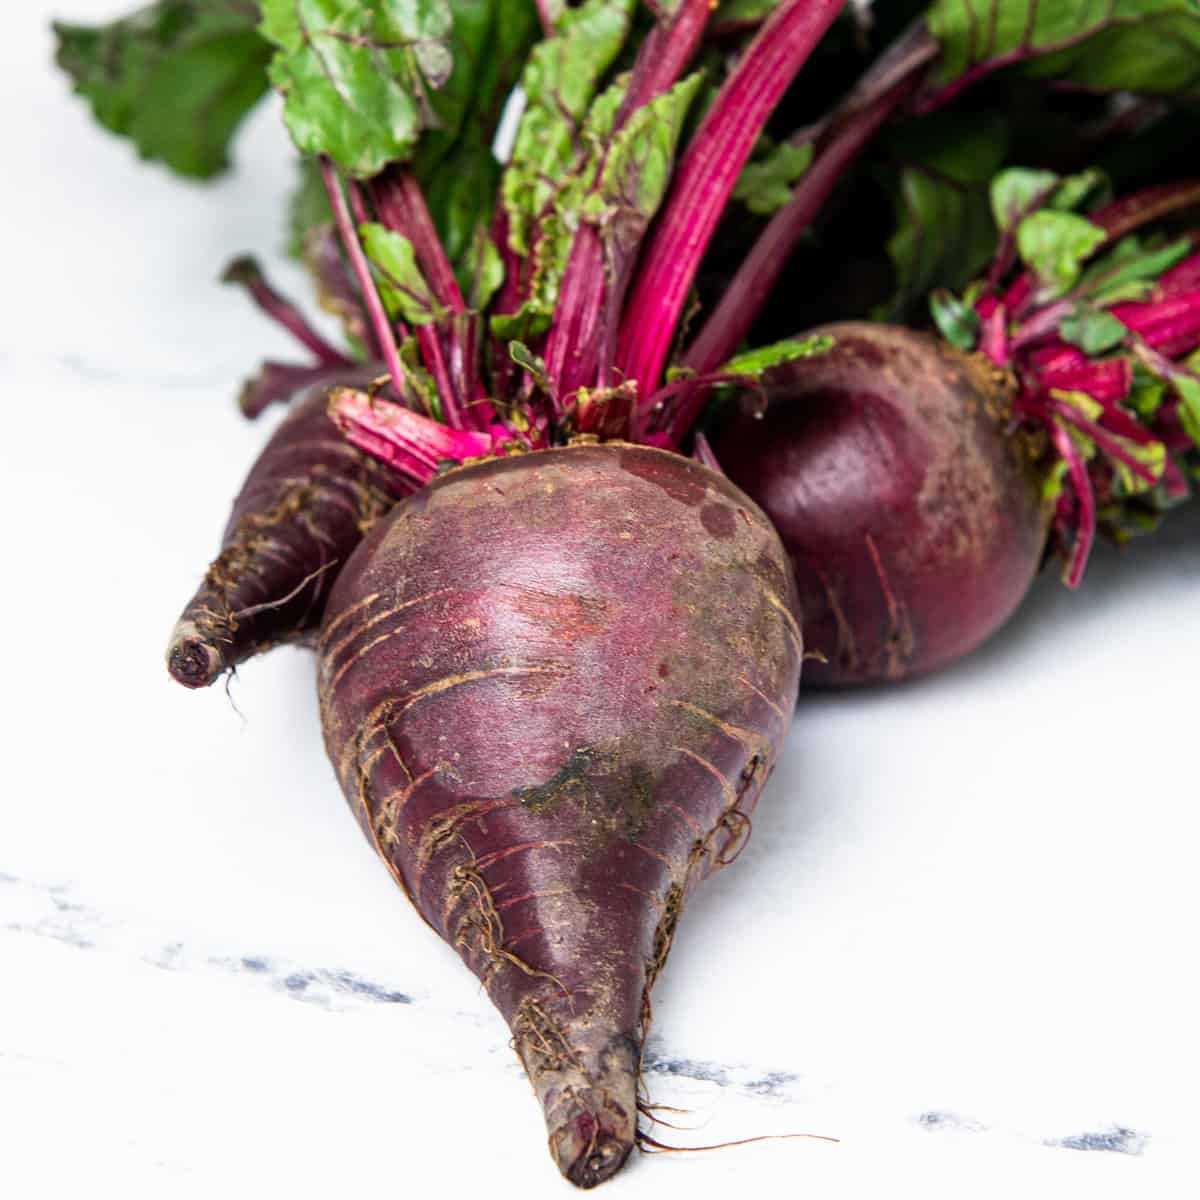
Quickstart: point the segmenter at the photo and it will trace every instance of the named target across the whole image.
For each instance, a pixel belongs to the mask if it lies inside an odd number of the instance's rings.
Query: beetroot
[[[772,368],[757,391],[744,394],[709,440],[716,461],[763,507],[778,528],[796,567],[811,663],[805,680],[832,686],[897,680],[947,665],[978,645],[1009,617],[1031,582],[1048,544],[1062,554],[1067,584],[1079,584],[1097,529],[1121,539],[1154,520],[1161,509],[1185,496],[1200,437],[1200,380],[1194,360],[1180,361],[1200,347],[1200,260],[1194,237],[1143,239],[1134,230],[1200,203],[1200,183],[1184,183],[1137,193],[1083,218],[1054,206],[1056,196],[1080,185],[1042,173],[1013,172],[995,186],[998,197],[1023,188],[1029,199],[1002,238],[991,272],[961,299],[935,296],[934,313],[948,341],[921,332],[860,322],[815,330],[832,343],[825,353]],[[1015,273],[1019,250],[1031,264]]]
[[[616,1172],[635,1143],[638,1077],[653,984],[666,959],[683,902],[698,880],[736,856],[789,721],[802,652],[787,561],[770,523],[726,479],[677,455],[642,447],[608,444],[569,447],[496,460],[444,474],[377,524],[345,566],[327,605],[320,646],[321,711],[329,754],[359,822],[426,921],[463,955],[511,1026],[515,1045],[544,1108],[552,1154],[570,1181],[589,1187]]]
[[[998,422],[1034,413],[1018,363],[888,345],[846,328],[736,354],[744,319],[769,291],[770,266],[800,234],[875,133],[908,100],[935,56],[927,36],[905,39],[812,134],[814,163],[742,279],[680,358],[693,279],[749,162],[764,151],[767,120],[844,6],[843,0],[782,0],[736,36],[737,53],[706,54],[710,0],[637,10],[633,0],[540,6],[542,41],[517,16],[370,0],[331,6],[262,0],[257,34],[272,45],[270,72],[325,223],[317,276],[359,352],[382,361],[386,376],[329,388],[329,414],[347,441],[337,442],[314,400],[285,421],[240,497],[224,550],[171,645],[175,677],[195,685],[266,642],[319,629],[319,699],[326,744],[344,791],[365,832],[427,923],[457,949],[504,1015],[545,1114],[552,1154],[568,1180],[589,1187],[615,1173],[639,1138],[637,1087],[653,989],[691,888],[737,855],[792,713],[803,651],[797,589],[862,611],[882,629],[882,653],[858,637],[848,657],[894,674],[961,652],[975,636],[911,611],[914,574],[882,557],[919,553],[943,568],[919,595],[969,587],[980,623],[1002,619],[1031,573],[1049,524],[1059,533],[1073,515],[1040,500],[1040,477]],[[872,474],[871,452],[918,491],[916,501],[885,488],[884,502],[923,524],[917,547],[898,529],[885,538],[869,514],[856,518],[882,600],[857,590],[849,557],[792,562],[765,514],[726,476],[709,468],[707,441],[692,434],[713,388],[762,388],[807,402],[812,378],[851,404],[836,430]],[[243,399],[251,415],[308,372],[351,368],[249,264],[233,276],[317,358],[314,367],[270,367]],[[489,149],[514,64],[523,61],[522,109],[503,168]],[[805,513],[847,517],[846,493],[804,482]],[[897,396],[929,370],[941,375],[914,407]],[[997,530],[987,524],[987,500],[1014,507]],[[863,385],[863,364],[897,392]],[[979,570],[980,556],[996,558],[1008,573]]]
[[[712,444],[726,473],[764,508],[780,533],[795,565],[807,645],[824,657],[811,657],[805,668],[805,683],[840,684],[893,680],[935,669],[969,652],[1001,624],[1019,604],[1041,561],[1053,508],[1042,497],[1043,476],[1027,438],[1007,436],[1012,406],[1005,375],[980,357],[963,354],[933,337],[883,325],[848,323],[818,329],[835,340],[827,354],[778,367],[771,373],[765,406],[758,395],[745,395]]]
[[[334,367],[306,390],[264,448],[235,500],[219,553],[175,626],[166,655],[171,677],[188,687],[205,687],[238,663],[274,645],[303,638],[315,630],[338,568],[374,521],[412,488],[339,436],[327,413],[327,393],[333,384],[365,383],[364,373]]]

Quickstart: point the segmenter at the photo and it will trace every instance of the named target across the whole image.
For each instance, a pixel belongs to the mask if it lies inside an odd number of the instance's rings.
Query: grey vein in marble
[[[1105,1130],[1081,1133],[1053,1139],[1047,1139],[1045,1145],[1083,1151],[1097,1151],[1139,1156],[1143,1153],[1149,1140],[1149,1135],[1130,1128],[1114,1125]]]
[[[204,967],[258,980],[291,999],[328,1008],[344,1007],[347,1002],[410,1004],[413,999],[398,988],[363,977],[345,968],[307,967],[285,959],[259,954],[202,953],[177,941],[163,942],[148,950],[144,944],[153,937],[148,931],[135,930],[107,919],[101,912],[71,899],[69,885],[33,883],[0,871],[0,902],[7,897],[20,910],[15,920],[6,917],[0,906],[0,928],[51,939],[79,949],[126,950],[150,966],[173,971]]]
[[[159,938],[153,931],[117,922],[73,897],[70,885],[33,882],[0,870],[0,929],[51,939],[76,949],[123,953],[154,967],[168,971],[214,970],[261,983],[283,997],[336,1012],[360,1004],[412,1005],[414,997],[394,986],[367,978],[346,968],[310,967],[282,958],[259,953],[204,952],[180,941]],[[645,1052],[644,1069],[648,1075],[705,1083],[760,1099],[795,1100],[802,1076],[793,1072],[689,1058],[665,1052],[658,1038],[652,1038]],[[1037,1140],[1047,1147],[1141,1155],[1150,1135],[1115,1124],[1106,1129]],[[950,1111],[930,1109],[911,1118],[919,1126],[929,1131],[981,1133],[990,1131],[986,1124]],[[477,1013],[447,1013],[456,1020],[479,1021]]]
[[[924,1129],[931,1131],[947,1131],[977,1133],[987,1131],[987,1126],[971,1118],[961,1116],[952,1112],[939,1110],[928,1110],[919,1114],[915,1119],[916,1123]]]

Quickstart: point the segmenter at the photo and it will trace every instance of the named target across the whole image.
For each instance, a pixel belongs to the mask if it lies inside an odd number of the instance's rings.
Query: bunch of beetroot
[[[895,6],[871,30],[835,0],[653,6],[622,0],[403,3],[399,0],[166,0],[102,30],[60,26],[60,57],[104,123],[186,174],[219,170],[232,129],[271,82],[306,163],[293,215],[297,246],[349,345],[336,349],[243,258],[226,273],[310,352],[309,364],[266,363],[241,395],[248,417],[281,400],[292,403],[238,495],[220,553],[176,626],[167,657],[172,676],[195,688],[281,640],[316,644],[322,721],[329,755],[359,824],[425,920],[458,950],[504,1015],[546,1117],[551,1151],[566,1177],[588,1187],[615,1173],[638,1140],[640,1066],[654,986],[690,890],[738,854],[792,714],[802,664],[825,683],[894,679],[947,663],[976,645],[1014,609],[1049,546],[1064,553],[1076,584],[1097,528],[1121,536],[1187,493],[1200,428],[1200,255],[1187,221],[1200,185],[1161,186],[1110,202],[1097,171],[1011,169],[983,154],[992,211],[980,226],[976,193],[956,209],[970,252],[948,265],[915,238],[972,135],[960,108],[972,94],[1022,110],[1065,94],[1104,151],[1171,117],[1192,76],[1150,71],[1112,12],[1066,22],[1029,0],[992,0],[988,38],[961,0]],[[932,291],[936,333],[881,323],[824,321],[819,297],[794,303],[785,272],[809,233],[874,186],[904,198],[886,249],[897,291]],[[1133,0],[1145,18],[1200,46],[1200,14],[1182,0]],[[761,344],[765,323],[792,333],[817,313],[814,329]],[[1109,94],[1157,92],[1155,112],[1123,118],[1145,101]],[[507,111],[504,161],[492,150]]]

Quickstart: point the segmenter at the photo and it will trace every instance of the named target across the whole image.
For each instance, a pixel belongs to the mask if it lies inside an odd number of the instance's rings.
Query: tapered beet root
[[[1036,465],[1026,439],[1011,432],[1010,378],[979,355],[964,355],[930,336],[882,324],[844,323],[814,331],[834,338],[829,353],[777,368],[766,379],[765,396],[746,394],[712,441],[727,475],[761,505],[778,529],[795,566],[807,649],[820,655],[805,665],[805,684],[839,685],[900,679],[944,666],[979,645],[1013,613],[1036,573],[1047,539],[1051,510],[1041,497],[1045,471]]]
[[[187,687],[205,687],[235,665],[274,645],[303,637],[315,630],[337,571],[371,524],[412,488],[402,479],[346,442],[328,416],[326,398],[331,384],[366,382],[363,373],[341,368],[303,393],[257,459],[233,505],[221,551],[173,630],[167,656],[169,673]]]
[[[779,539],[761,512],[726,479],[677,454],[610,442],[547,450],[458,468],[399,505],[371,531],[343,569],[327,606],[319,645],[321,709],[328,751],[362,827],[427,922],[461,954],[503,1014],[545,1113],[552,1155],[571,1182],[590,1187],[615,1173],[635,1143],[637,1079],[652,987],[666,957],[684,899],[700,879],[735,856],[749,832],[749,817],[791,718],[802,650],[791,573]]]

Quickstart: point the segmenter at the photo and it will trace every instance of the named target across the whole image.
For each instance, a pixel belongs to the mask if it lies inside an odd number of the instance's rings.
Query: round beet
[[[815,330],[834,339],[828,353],[775,368],[765,380],[764,394],[745,394],[711,442],[728,476],[760,504],[777,527],[794,565],[810,659],[805,668],[805,684],[841,685],[900,679],[945,665],[976,647],[1005,621],[1024,596],[1044,553],[1052,509],[1043,499],[1044,468],[1037,465],[1028,440],[1011,432],[1011,377],[980,356],[963,354],[932,337],[897,327],[847,322]]]
[[[358,821],[426,921],[459,951],[505,1017],[546,1116],[551,1153],[569,1180],[588,1187],[615,1173],[635,1143],[639,1064],[650,1013],[649,992],[665,961],[684,900],[697,881],[734,858],[749,833],[751,813],[789,724],[802,653],[791,573],[780,541],[764,515],[729,480],[671,452],[609,442],[566,447],[493,460],[452,470],[397,506],[364,540],[342,570],[326,609],[319,647],[320,702],[327,748]]]

